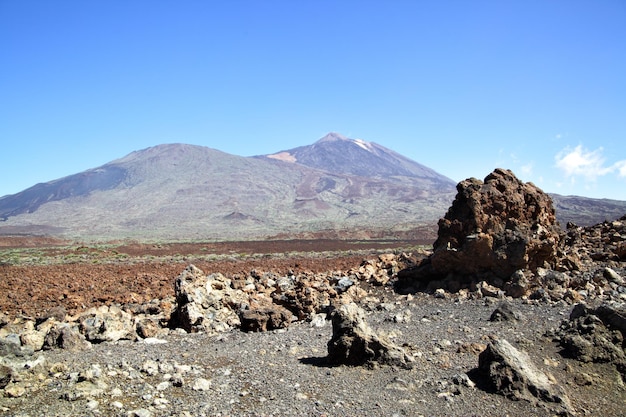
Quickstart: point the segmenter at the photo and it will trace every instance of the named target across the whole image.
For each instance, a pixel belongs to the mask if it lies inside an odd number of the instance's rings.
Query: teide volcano
[[[409,177],[420,182],[424,187],[439,191],[455,185],[453,181],[429,168],[407,158],[378,144],[357,139],[349,139],[337,133],[330,133],[312,145],[304,146],[270,155],[267,157],[295,163],[337,174],[345,174],[371,178],[399,179],[403,177]]]
[[[33,233],[84,239],[203,239],[228,240],[262,238],[274,236],[304,236],[308,233],[333,231],[340,236],[387,236],[423,225],[434,225],[447,209],[454,196],[454,182],[430,169],[374,143],[346,138],[337,134],[330,134],[313,144],[274,154],[254,157],[240,157],[205,147],[180,144],[161,145],[135,152],[97,168],[35,186],[16,194],[0,198],[0,234]]]

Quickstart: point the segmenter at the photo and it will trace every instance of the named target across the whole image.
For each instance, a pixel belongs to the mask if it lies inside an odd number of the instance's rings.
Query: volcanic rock
[[[148,318],[141,318],[136,320],[136,326],[135,324],[136,331],[138,336],[142,338],[150,338],[155,337],[160,333],[161,329],[157,320],[152,319]]]
[[[513,308],[511,304],[507,302],[503,302],[493,311],[490,317],[490,321],[504,321],[521,320],[522,316],[520,312]]]
[[[241,322],[241,329],[245,331],[265,331],[278,329],[288,327],[294,317],[292,313],[284,307],[276,305],[270,305],[272,306],[261,307],[242,311],[240,316]]]
[[[218,273],[207,275],[201,270],[193,265],[189,265],[176,279],[175,285],[176,306],[171,316],[170,327],[182,328],[188,332],[201,332],[215,333],[224,331],[240,326],[240,320],[236,311],[247,304],[247,298],[241,290],[235,290],[232,286],[231,280]]]
[[[619,308],[607,305],[602,305],[596,308],[590,308],[583,304],[577,304],[570,315],[569,321],[565,321],[561,326],[560,332],[561,338],[560,342],[563,349],[563,354],[583,362],[612,362],[626,377],[626,353],[625,346],[626,324],[626,310],[623,306]]]
[[[110,342],[117,341],[121,339],[135,340],[137,336],[131,315],[116,306],[102,306],[98,308],[93,308],[80,315],[79,320],[79,329],[85,336],[88,341],[97,343],[106,341]]]
[[[516,271],[525,269],[533,271],[540,267],[550,267],[556,265],[559,242],[563,233],[557,223],[551,197],[531,183],[522,183],[510,170],[496,169],[482,181],[472,177],[457,184],[457,196],[444,218],[439,220],[438,237],[433,246],[433,254],[417,268],[399,274],[400,286],[410,287],[413,281],[429,281],[460,276],[466,282],[478,277],[491,283],[499,283],[498,288]]]
[[[364,311],[354,303],[342,305],[332,313],[332,320],[333,334],[331,339],[328,343],[328,362],[332,364],[359,365],[372,365],[376,363],[411,369],[413,360],[403,349],[382,337],[376,335],[366,322]]]
[[[495,391],[509,398],[517,400],[527,400],[531,402],[538,400],[560,404],[570,413],[572,409],[569,400],[562,388],[551,383],[547,375],[536,367],[526,352],[520,351],[505,340],[493,340],[479,356],[479,364],[478,371],[481,375]]]
[[[13,377],[13,371],[10,367],[3,365],[0,364],[0,389],[2,389],[6,387],[11,381]]]
[[[78,351],[90,348],[91,345],[79,331],[71,326],[67,323],[57,323],[51,327],[45,336],[43,350],[57,348],[66,349],[72,351]]]
[[[484,182],[472,178],[461,182],[457,186],[458,193],[451,207],[445,217],[439,221],[438,239],[434,244],[434,252],[431,260],[435,269],[441,273],[454,272],[464,274],[491,271],[499,278],[509,278],[514,271],[520,269],[535,269],[540,266],[554,264],[561,232],[557,223],[551,198],[532,183],[523,183],[509,170],[497,169],[485,178]]]

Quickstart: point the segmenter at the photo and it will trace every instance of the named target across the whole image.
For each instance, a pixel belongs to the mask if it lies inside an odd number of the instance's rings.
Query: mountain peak
[[[351,140],[345,136],[344,136],[339,133],[335,132],[331,132],[326,135],[317,141],[317,143],[331,142],[334,141],[340,141]]]
[[[422,165],[378,144],[360,139],[352,139],[335,132],[331,132],[313,144],[282,151],[278,153],[263,156],[272,159],[276,159],[322,170],[330,173],[344,175],[355,175],[363,177],[383,179],[402,182],[408,178],[417,183],[424,189],[435,189],[439,191],[446,189],[454,189],[455,182]]]

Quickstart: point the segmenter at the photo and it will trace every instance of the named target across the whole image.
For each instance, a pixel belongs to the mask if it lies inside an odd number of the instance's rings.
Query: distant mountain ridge
[[[444,216],[456,193],[455,182],[427,167],[375,143],[345,137],[337,133],[330,133],[313,144],[266,155],[241,157],[207,147],[183,144],[167,144],[136,151],[96,168],[31,187],[19,193],[0,198],[0,234],[44,234],[73,239],[222,240],[324,236],[355,238],[410,236],[415,229],[426,230],[434,236],[438,219]],[[585,221],[619,218],[626,210],[626,202],[553,196],[558,213],[568,214],[559,221],[576,220],[576,210],[567,210],[572,204],[583,212]]]
[[[295,160],[277,159],[276,154],[251,157],[240,157],[202,146],[179,144],[160,145],[135,152],[97,168],[31,187],[19,193],[0,198],[0,233],[43,233],[75,238],[215,239],[220,240],[250,239],[278,235],[291,236],[328,231],[358,231],[359,236],[388,235],[435,222],[446,210],[454,194],[454,181],[379,145],[331,134],[314,144],[287,151]],[[356,162],[367,160],[367,170]]]

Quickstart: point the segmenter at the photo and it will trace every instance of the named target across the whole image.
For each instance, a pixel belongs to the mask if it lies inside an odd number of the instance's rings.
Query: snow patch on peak
[[[354,143],[367,151],[372,152],[373,150],[371,143],[365,141],[361,139],[353,139],[353,143]]]

